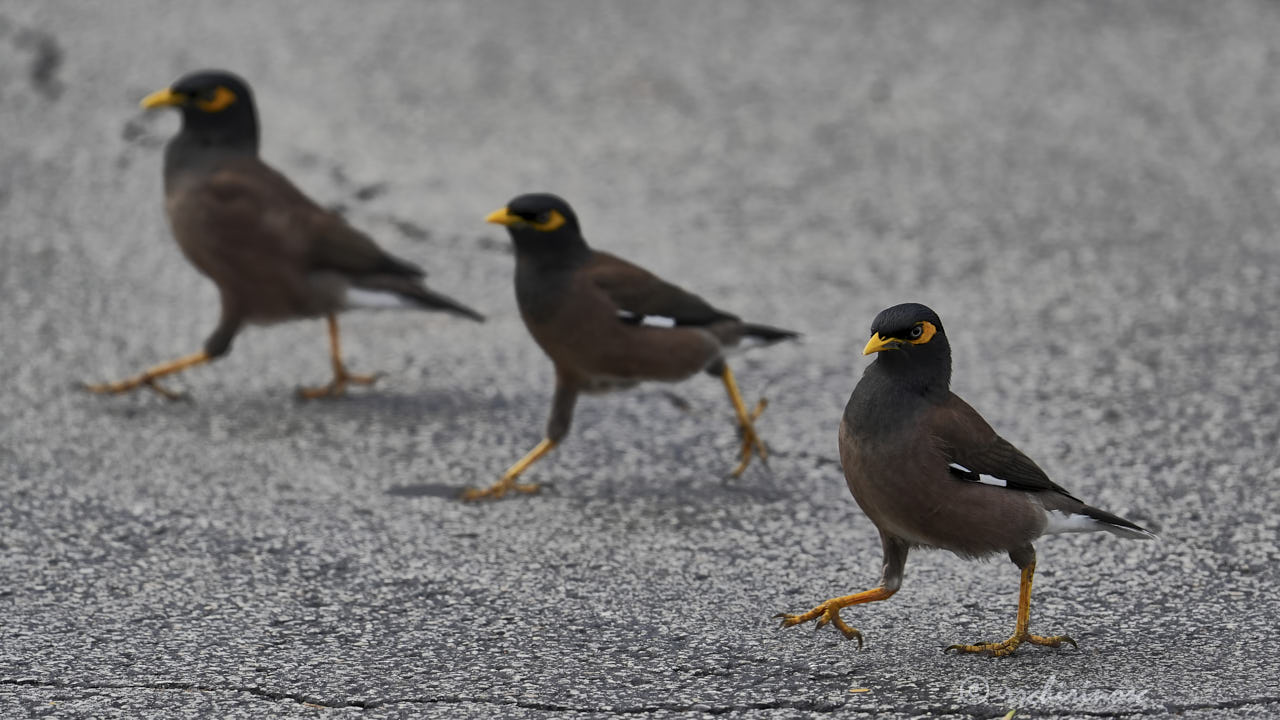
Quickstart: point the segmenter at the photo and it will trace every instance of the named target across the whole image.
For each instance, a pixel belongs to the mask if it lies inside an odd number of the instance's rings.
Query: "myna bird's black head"
[[[519,252],[537,256],[572,255],[586,249],[575,213],[566,201],[555,195],[543,193],[521,195],[513,199],[504,207],[486,217],[487,222],[506,226]]]
[[[863,355],[878,354],[877,363],[893,376],[920,390],[948,389],[951,372],[951,357],[950,348],[939,316],[927,306],[916,303],[906,303],[887,308],[877,315],[871,326],[872,336],[864,348]]]
[[[183,133],[203,144],[258,148],[258,126],[252,94],[246,82],[229,72],[214,70],[208,70],[189,74],[181,78],[168,88],[150,94],[140,102],[143,108],[176,107],[183,113]]]

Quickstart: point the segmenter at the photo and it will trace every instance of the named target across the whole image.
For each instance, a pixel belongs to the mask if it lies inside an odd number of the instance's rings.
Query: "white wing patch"
[[[388,291],[371,290],[353,287],[348,287],[344,297],[344,307],[351,309],[374,309],[407,308],[414,307],[413,304],[398,294]]]
[[[641,315],[625,310],[618,310],[617,314],[620,319],[629,324],[639,325],[643,326],[665,328],[671,328],[676,326],[677,322],[674,318],[657,315]]]
[[[999,487],[1008,487],[1007,481],[997,478],[979,474],[957,463],[950,463],[950,468],[954,470],[960,475],[964,476],[968,481]]]

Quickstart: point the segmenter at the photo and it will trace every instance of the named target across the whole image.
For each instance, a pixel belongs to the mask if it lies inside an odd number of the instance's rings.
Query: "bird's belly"
[[[967,557],[978,557],[1019,547],[1031,541],[1044,529],[1044,514],[1026,493],[952,478],[946,470],[946,460],[932,448],[904,448],[887,442],[888,452],[876,443],[856,442],[841,433],[841,458],[848,486],[858,504],[878,528],[915,545],[945,549]]]
[[[342,310],[347,282],[339,277],[326,277],[332,274],[311,274],[300,278],[284,277],[274,273],[248,271],[214,279],[222,293],[236,299],[247,322],[255,324],[271,324],[296,319],[319,317]]]
[[[218,286],[225,307],[233,310],[249,323],[266,324],[297,318],[320,316],[340,309],[347,282],[336,273],[308,273],[303,264],[285,249],[255,244],[244,238],[228,235],[207,212],[195,212],[181,199],[185,195],[179,194],[167,199],[166,208],[173,234],[184,255],[195,268]]]
[[[333,274],[310,274],[301,282],[290,279],[281,282],[274,278],[263,278],[256,282],[252,290],[246,288],[242,295],[251,295],[254,299],[246,305],[247,321],[256,324],[271,324],[296,319],[320,317],[340,311],[344,305],[344,297],[348,282]]]
[[[297,318],[316,317],[341,309],[346,282],[329,274],[305,274],[240,256],[235,253],[213,252],[202,246],[190,250],[183,244],[184,253],[199,271],[214,282],[223,297],[224,306],[235,309],[246,321],[258,324],[268,324]]]
[[[657,328],[627,325],[610,316],[605,322],[571,322],[526,323],[535,340],[557,366],[589,380],[588,392],[603,392],[630,387],[643,381],[680,381],[698,373],[720,357],[720,347],[713,335],[696,328]]]
[[[600,394],[628,389],[637,386],[642,380],[604,375],[596,375],[585,378],[581,384],[582,392],[590,394]]]

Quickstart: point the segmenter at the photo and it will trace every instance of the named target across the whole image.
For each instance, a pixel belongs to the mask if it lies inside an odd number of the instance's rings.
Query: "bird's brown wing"
[[[350,274],[386,274],[410,276],[417,278],[425,277],[426,272],[416,265],[391,255],[380,248],[371,238],[348,224],[339,216],[329,211],[321,210],[322,215],[316,216],[312,254],[312,262],[316,268],[330,269]]]
[[[663,280],[645,269],[607,253],[595,252],[583,270],[591,279],[593,283],[607,294],[617,306],[623,319],[640,323],[646,318],[668,318],[676,325],[705,325],[724,320],[737,320],[736,316],[716,309],[700,297]]]
[[[930,408],[924,419],[924,424],[950,464],[950,474],[959,479],[1027,491],[1049,491],[1072,497],[1066,490],[1052,481],[1037,464],[1017,448],[997,434],[978,412],[952,392],[945,402]]]
[[[208,197],[219,205],[220,224],[257,244],[259,251],[276,252],[293,258],[310,269],[335,271],[349,275],[388,274],[422,277],[426,274],[415,265],[397,258],[382,250],[371,238],[352,227],[338,214],[321,207],[296,188],[287,178],[256,158],[245,157],[229,162],[208,178],[205,187]]]

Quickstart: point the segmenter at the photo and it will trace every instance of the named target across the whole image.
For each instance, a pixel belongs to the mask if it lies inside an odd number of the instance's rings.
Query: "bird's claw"
[[[187,393],[178,391],[173,391],[166,388],[159,384],[154,378],[146,379],[143,384],[156,393],[170,401],[189,401],[190,397]]]
[[[308,400],[326,397],[337,397],[344,394],[348,385],[372,385],[381,377],[383,373],[376,373],[364,375],[342,372],[334,377],[330,383],[324,386],[316,387],[303,387],[298,390],[299,397]]]
[[[863,649],[864,641],[861,632],[845,623],[838,613],[840,608],[829,603],[824,603],[804,614],[779,613],[773,617],[782,619],[780,627],[791,627],[812,620],[817,620],[815,630],[831,624],[843,634],[849,640],[857,640],[859,649]]]
[[[742,439],[742,445],[740,451],[740,462],[731,473],[731,477],[735,478],[740,477],[750,463],[753,452],[760,457],[762,464],[768,465],[768,454],[766,446],[756,433],[752,424],[763,412],[767,405],[767,401],[762,398],[758,402],[749,415],[748,422],[739,424],[739,433]]]
[[[189,396],[185,393],[170,390],[159,384],[156,378],[144,376],[122,381],[103,383],[86,383],[82,386],[87,391],[98,394],[123,394],[141,387],[146,387],[154,392],[170,401],[189,400]]]
[[[504,479],[487,488],[482,489],[474,488],[466,488],[460,497],[465,501],[494,500],[500,499],[511,491],[528,494],[534,494],[540,491],[541,485],[534,483],[518,483],[511,479]]]
[[[1005,657],[1014,653],[1021,644],[1025,643],[1049,647],[1058,648],[1064,643],[1068,643],[1078,650],[1078,645],[1075,640],[1066,635],[1054,636],[1038,636],[1024,633],[1016,634],[1003,642],[982,642],[970,645],[958,644],[948,646],[943,652],[983,654],[995,657]]]

